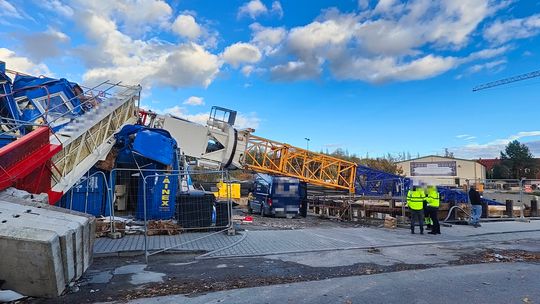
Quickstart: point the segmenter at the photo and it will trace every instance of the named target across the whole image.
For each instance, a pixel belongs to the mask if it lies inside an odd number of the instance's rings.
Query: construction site
[[[540,269],[539,208],[540,178],[493,178],[493,164],[480,158],[460,158],[453,155],[421,155],[391,162],[396,171],[392,172],[315,149],[303,148],[286,143],[282,138],[261,138],[253,127],[239,126],[239,111],[214,104],[205,123],[144,107],[144,86],[111,79],[91,86],[71,81],[69,75],[32,75],[12,69],[8,60],[0,62],[0,302],[27,303],[309,303],[536,303],[540,301],[537,273]],[[540,70],[474,86],[470,95],[539,77]],[[423,210],[432,204],[430,193],[436,193],[434,215],[423,214],[415,234],[414,192],[422,190]],[[414,290],[415,286],[431,285],[441,298],[427,301]],[[475,206],[482,205],[479,223],[474,220]],[[471,193],[476,191],[480,199],[477,203]]]

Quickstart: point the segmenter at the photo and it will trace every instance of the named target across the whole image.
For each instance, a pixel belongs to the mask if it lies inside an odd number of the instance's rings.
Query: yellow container
[[[240,199],[241,196],[240,191],[240,183],[225,183],[221,181],[217,184],[218,191],[213,194],[218,198],[223,198]]]

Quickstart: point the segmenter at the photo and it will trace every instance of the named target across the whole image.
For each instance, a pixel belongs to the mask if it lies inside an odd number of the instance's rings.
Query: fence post
[[[449,212],[448,210],[449,214],[448,215],[448,220],[455,220],[455,210],[453,210],[453,212],[450,212],[450,209],[451,211],[453,206],[454,207],[456,205],[454,201],[450,201],[448,204],[449,210],[448,208]]]
[[[402,177],[401,182],[401,186],[402,206],[401,204],[402,210],[402,224],[404,224],[406,223],[405,214],[406,194],[405,191],[405,181]]]
[[[145,259],[145,263],[148,264],[148,242],[147,237],[148,239],[147,228],[147,197],[146,190],[147,192],[146,185],[146,177],[141,171],[141,176],[143,180],[143,206],[144,226],[144,243]]]
[[[84,213],[87,213],[87,209],[89,193],[88,193],[89,191],[90,175],[88,170],[86,180],[86,185],[85,202],[85,206]]]
[[[483,200],[481,204],[482,206],[482,211],[481,218],[488,218],[489,212],[488,203],[484,201]]]
[[[523,201],[523,190],[524,182],[524,178],[522,178],[519,180],[519,184],[520,198],[520,202],[521,204],[525,203]]]
[[[506,200],[506,214],[509,218],[513,218],[513,200]]]
[[[114,194],[115,196],[114,190],[116,182],[116,169],[113,168],[109,174],[110,178],[108,185],[109,199],[110,203],[109,207],[110,209],[110,213],[109,218],[110,216],[111,234],[112,236],[116,237],[115,229],[114,216]]]
[[[531,217],[537,217],[538,215],[538,204],[537,200],[531,200]]]

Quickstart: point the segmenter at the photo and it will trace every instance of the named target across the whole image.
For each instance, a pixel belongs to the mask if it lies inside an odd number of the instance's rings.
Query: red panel
[[[52,205],[56,204],[61,198],[63,196],[63,192],[58,192],[50,190],[48,192],[49,204]]]
[[[13,186],[27,191],[33,193],[49,192],[51,183],[51,164],[50,159],[63,148],[58,145],[50,145],[49,140],[50,132],[48,127],[41,127],[19,139],[5,146],[0,149],[0,190]]]

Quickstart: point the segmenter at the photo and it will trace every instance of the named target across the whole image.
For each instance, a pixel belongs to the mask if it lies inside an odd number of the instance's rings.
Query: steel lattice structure
[[[350,162],[326,155],[309,151],[282,143],[251,135],[250,134],[243,159],[244,168],[264,173],[283,175],[298,178],[303,181],[316,185],[347,190],[351,193],[354,193],[355,189],[356,163]]]
[[[537,77],[540,77],[540,70],[537,70],[532,72],[515,76],[495,81],[487,83],[477,86],[472,89],[474,91],[478,91],[506,84],[520,81]]]

